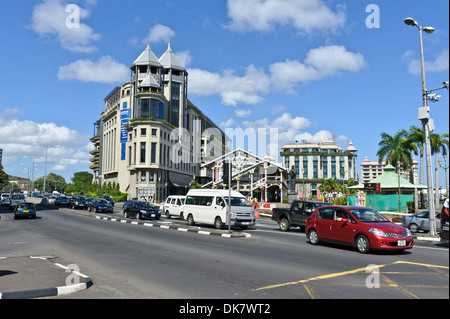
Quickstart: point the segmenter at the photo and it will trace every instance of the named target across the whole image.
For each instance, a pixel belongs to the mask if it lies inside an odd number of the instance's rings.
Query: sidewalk
[[[20,299],[37,298],[54,296],[71,294],[89,288],[93,284],[89,277],[71,270],[64,266],[52,261],[52,256],[47,257],[12,257],[8,258],[0,257],[0,299]]]

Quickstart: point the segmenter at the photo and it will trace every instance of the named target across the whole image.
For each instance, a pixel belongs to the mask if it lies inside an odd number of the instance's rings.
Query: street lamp
[[[444,166],[442,166],[442,160],[439,160],[439,166],[444,169],[445,173],[446,192],[445,198],[446,197],[447,199],[449,195],[448,192],[447,173],[447,168],[448,170],[449,166],[447,166],[447,156],[445,153],[443,156],[444,162]]]
[[[436,236],[437,234],[435,218],[435,209],[433,191],[432,169],[431,156],[430,131],[434,130],[433,120],[429,116],[430,109],[427,102],[428,97],[428,93],[426,89],[425,74],[425,68],[423,46],[422,30],[429,34],[433,33],[436,30],[432,27],[427,27],[423,28],[413,19],[409,17],[404,20],[406,25],[407,25],[419,28],[421,62],[422,84],[422,89],[423,107],[419,109],[419,120],[421,120],[424,130],[426,149],[427,182],[428,194],[427,198],[429,206],[430,226],[430,236]]]

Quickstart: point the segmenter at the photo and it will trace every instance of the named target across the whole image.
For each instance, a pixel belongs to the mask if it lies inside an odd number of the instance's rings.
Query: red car
[[[331,241],[353,246],[361,253],[367,254],[371,249],[390,250],[403,250],[413,248],[413,237],[411,232],[407,229],[391,222],[376,211],[369,208],[362,207],[342,206],[328,206],[317,208],[315,211],[307,220],[306,229],[306,233],[311,244],[316,245],[321,241]]]

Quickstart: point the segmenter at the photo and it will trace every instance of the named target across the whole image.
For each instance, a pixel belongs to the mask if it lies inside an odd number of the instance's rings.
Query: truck
[[[316,208],[324,206],[330,206],[330,204],[325,202],[312,201],[304,200],[294,200],[291,204],[289,209],[274,208],[272,212],[272,220],[276,221],[279,225],[280,230],[286,232],[292,227],[299,227],[303,231],[305,230],[307,218],[313,213]]]

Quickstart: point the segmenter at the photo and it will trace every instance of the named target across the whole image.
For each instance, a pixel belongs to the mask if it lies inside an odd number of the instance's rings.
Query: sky
[[[365,158],[376,162],[381,133],[394,134],[413,125],[421,127],[417,109],[422,106],[419,33],[418,28],[405,25],[404,19],[411,16],[421,25],[435,27],[435,33],[423,35],[427,89],[441,88],[443,82],[449,80],[449,2],[442,0],[419,1],[415,0],[252,0],[22,0],[4,2],[0,11],[0,147],[3,151],[3,165],[8,174],[26,178],[34,165],[34,178],[44,175],[46,150],[48,154],[47,171],[62,175],[69,182],[75,172],[89,171],[92,146],[89,140],[94,134],[94,124],[104,110],[104,98],[116,87],[129,81],[131,65],[149,44],[156,56],[161,57],[167,49],[169,40],[173,51],[189,73],[188,98],[221,128],[263,129],[278,128],[278,153],[282,146],[295,140],[319,143],[325,138],[334,139],[345,150],[351,141],[358,151],[358,173]],[[448,89],[437,92],[442,97],[438,103],[429,103],[437,134],[449,133],[449,106]],[[444,171],[440,169],[440,185],[445,188]]]

